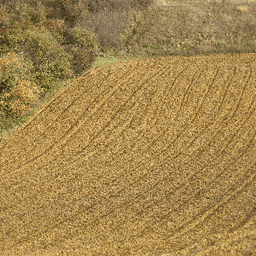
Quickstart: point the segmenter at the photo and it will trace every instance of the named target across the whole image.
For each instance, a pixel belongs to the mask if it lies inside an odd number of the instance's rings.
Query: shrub
[[[9,92],[15,87],[16,83],[15,76],[13,71],[14,71],[15,66],[19,68],[20,68],[21,65],[18,58],[13,54],[12,53],[8,53],[8,54],[0,59],[0,94],[4,93]]]
[[[38,92],[38,89],[35,84],[30,82],[31,81],[23,80],[18,82],[18,84],[14,90],[12,91],[12,95],[14,100],[10,101],[10,99],[7,105],[6,103],[5,106],[8,105],[9,109],[8,110],[13,116],[22,115],[23,115],[34,108],[30,107],[30,105],[39,102],[38,98],[35,92]],[[11,94],[6,94],[2,96],[6,97],[4,98],[10,98]]]
[[[32,5],[27,6],[26,11],[27,17],[33,24],[37,26],[40,23],[46,21],[46,18],[49,11],[45,6],[41,4],[41,2],[36,1],[36,3],[34,7],[30,6]]]
[[[42,5],[39,1],[35,0],[28,4],[28,5],[19,1],[11,2],[11,1],[6,4],[7,5],[3,7],[5,11],[6,13],[7,11],[9,18],[8,27],[17,28],[21,28],[24,30],[30,28],[37,27],[39,23],[46,20],[46,16],[48,11],[46,7]],[[6,17],[4,20],[5,21],[5,25],[7,25],[5,19],[6,21]]]
[[[48,30],[52,35],[59,43],[63,43],[64,41],[63,35],[66,28],[65,23],[64,25],[64,20],[56,19],[47,19],[47,20],[40,23],[39,26],[40,28],[44,28]]]
[[[38,101],[37,95],[42,91],[32,82],[33,78],[33,69],[32,64],[29,60],[25,60],[21,54],[17,54],[13,52],[11,52],[0,58],[0,109],[4,114],[6,118],[11,115],[24,114],[26,111],[31,110],[30,106]]]
[[[38,27],[39,23],[44,23],[46,20],[47,11],[45,7],[41,5],[41,3],[34,0],[35,4],[34,3],[35,7],[18,2],[12,3],[14,2],[7,2],[5,6],[1,6],[0,9],[2,15],[0,17],[0,23],[4,28],[0,30],[0,53],[1,55],[10,51],[14,50],[16,46],[22,44],[24,41],[24,31],[28,29],[34,29]]]
[[[96,37],[93,32],[90,32],[85,29],[86,28],[81,27],[77,27],[73,29],[72,30],[72,35],[74,39],[74,41],[73,43],[81,47],[88,49],[96,49],[99,45],[98,41]]]
[[[24,36],[22,29],[0,29],[0,56],[1,56],[6,53],[13,51],[16,47],[18,45],[23,43],[25,39]]]
[[[22,48],[25,53],[30,57],[34,65],[37,78],[40,82],[42,87],[46,89],[50,89],[50,83],[55,81],[58,79],[65,79],[70,77],[73,73],[69,62],[72,58],[50,33],[47,29],[40,28],[42,29],[37,29],[29,30],[25,32],[25,40],[24,44]]]
[[[63,19],[64,17],[65,22],[69,24],[73,27],[73,25],[78,17],[82,16],[86,16],[89,11],[83,2],[88,0],[82,0],[84,1],[78,0],[43,0],[42,3],[43,4],[51,10],[47,17],[50,18],[59,19]]]
[[[124,11],[113,11],[105,12],[101,11],[101,12],[89,15],[89,16],[84,19],[82,19],[78,20],[78,22],[77,26],[86,28],[88,31],[92,31],[95,35],[101,47],[104,46],[110,46],[117,47],[117,40],[120,34],[124,32],[126,28],[129,24],[131,19],[131,13]]]
[[[0,13],[1,13],[0,17],[0,21],[1,27],[5,28],[9,27],[10,24],[12,19],[11,20],[11,16],[7,9],[5,5],[0,5]]]
[[[73,47],[70,51],[71,51],[73,57],[72,61],[73,69],[76,75],[81,75],[85,70],[89,68],[96,59],[94,52],[87,49],[77,47]]]

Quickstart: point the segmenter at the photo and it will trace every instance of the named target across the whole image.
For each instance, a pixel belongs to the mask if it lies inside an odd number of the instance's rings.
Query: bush
[[[11,115],[23,114],[28,111],[31,110],[30,106],[38,101],[37,96],[41,90],[32,82],[33,78],[33,69],[32,64],[29,60],[25,60],[21,54],[17,54],[13,52],[11,52],[0,58],[0,109],[2,113],[7,117]]]
[[[8,109],[5,108],[5,112],[8,112],[8,116],[10,114],[14,116],[27,114],[26,113],[34,108],[30,107],[31,104],[39,102],[37,95],[38,89],[35,84],[27,80],[21,80],[23,81],[19,81],[18,85],[16,87],[12,92],[12,95],[10,94],[4,94],[3,96],[6,100],[6,98],[10,98],[12,96],[14,100],[10,101],[10,99],[8,99],[8,103],[4,106],[8,105]]]
[[[84,19],[78,20],[77,26],[86,28],[88,31],[92,31],[95,35],[101,47],[107,46],[108,47],[110,46],[117,47],[117,40],[120,34],[123,33],[129,24],[131,19],[131,13],[124,11],[113,11],[105,12],[101,11],[101,12],[90,15]]]
[[[73,43],[83,48],[90,49],[92,50],[98,48],[99,44],[97,39],[94,33],[88,31],[84,28],[82,27],[77,27],[70,30],[72,31],[72,35],[74,39],[74,41]]]
[[[118,41],[121,34],[124,33],[133,18],[134,14],[137,10],[141,10],[146,9],[151,6],[154,0],[149,0],[145,1],[141,0],[125,0],[127,1],[119,0],[88,0],[86,4],[88,9],[91,13],[85,18],[81,17],[77,19],[76,26],[83,27],[92,32],[96,35],[98,41],[102,49],[105,47],[107,48],[111,47],[116,49],[118,46]]]
[[[85,17],[89,12],[89,10],[88,10],[83,2],[88,0],[82,0],[84,1],[78,0],[44,0],[40,2],[52,11],[48,14],[47,18],[62,19],[64,18],[65,22],[69,24],[72,28],[78,17],[82,16]]]
[[[77,47],[73,47],[70,51],[71,51],[73,57],[72,62],[73,69],[75,73],[75,75],[80,75],[89,68],[96,59],[94,52],[89,50],[90,49],[85,49]]]
[[[47,20],[40,23],[39,26],[41,28],[47,29],[58,42],[62,44],[64,41],[64,37],[63,39],[64,32],[66,28],[66,25],[64,24],[64,20],[56,19],[47,19]]]
[[[42,4],[38,1],[35,0],[28,4],[28,5],[19,1],[11,2],[11,1],[6,4],[3,8],[3,9],[5,13],[4,18],[1,18],[3,21],[4,26],[15,28],[22,28],[22,30],[25,30],[29,28],[37,27],[39,23],[46,20],[47,13],[48,11],[45,6],[41,5]]]
[[[25,39],[24,36],[22,29],[0,29],[0,56],[2,56],[7,53],[13,51],[16,47],[18,45],[23,43]]]
[[[42,29],[37,29],[29,30],[25,32],[25,41],[22,49],[32,61],[35,68],[37,78],[40,82],[42,87],[46,89],[50,89],[50,83],[55,81],[58,79],[66,79],[73,75],[70,64],[69,62],[72,58],[50,33],[47,29],[40,28]]]
[[[6,28],[9,27],[10,24],[12,19],[11,20],[11,16],[7,9],[5,5],[0,5],[0,14],[1,12],[0,19],[0,24],[2,28]]]
[[[0,59],[0,94],[6,93],[11,91],[15,86],[16,85],[16,81],[14,72],[15,68],[20,68],[21,64],[20,64],[19,60],[14,54],[8,53],[7,55],[1,58]]]

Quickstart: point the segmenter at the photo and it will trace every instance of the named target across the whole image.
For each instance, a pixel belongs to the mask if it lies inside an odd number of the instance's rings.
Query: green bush
[[[66,79],[72,76],[73,74],[70,63],[70,61],[72,58],[58,42],[47,29],[42,28],[40,29],[35,29],[29,30],[25,32],[25,41],[23,46],[23,50],[31,59],[35,68],[36,75],[38,80],[40,80],[41,86],[46,89],[49,89],[51,81],[53,82],[59,79]]]
[[[99,47],[99,44],[97,39],[93,32],[91,32],[82,27],[76,27],[71,30],[73,38],[74,38],[74,44],[75,44],[86,49],[91,49],[91,50],[95,49]]]
[[[89,12],[86,6],[85,2],[87,2],[87,0],[43,0],[42,3],[50,11],[47,16],[47,18],[60,19],[64,19],[64,21],[72,27],[73,27],[76,20],[81,16],[86,16]]]
[[[23,29],[0,29],[0,56],[2,56],[6,53],[13,51],[16,47],[18,45],[23,43],[25,39],[24,38],[24,34],[22,30]]]
[[[41,28],[47,29],[52,35],[60,44],[64,43],[64,39],[63,37],[66,27],[64,20],[56,19],[49,19],[51,18],[47,19],[47,20],[40,23],[39,26]]]
[[[46,18],[48,14],[48,12],[47,8],[43,5],[42,6],[41,2],[36,1],[34,5],[35,5],[34,7],[29,5],[28,6],[24,5],[26,6],[26,11],[25,13],[27,17],[33,24],[37,26],[40,22],[42,22],[46,21]]]
[[[75,73],[75,75],[80,75],[89,68],[96,59],[96,57],[93,51],[88,50],[90,49],[85,49],[77,47],[74,47],[70,49],[73,57],[72,62],[73,69]]]
[[[28,4],[17,1],[13,2],[9,2],[4,6],[3,6],[1,11],[5,12],[4,13],[3,17],[0,17],[0,21],[2,22],[4,26],[6,26],[10,28],[20,28],[23,30],[34,27],[37,27],[39,23],[45,21],[48,11],[45,6],[44,6],[38,1],[34,1],[33,4],[31,3]]]

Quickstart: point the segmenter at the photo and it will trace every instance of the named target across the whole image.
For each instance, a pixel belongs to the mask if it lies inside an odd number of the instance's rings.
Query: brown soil
[[[0,142],[0,195],[1,233],[0,247],[1,255],[255,255],[256,247],[256,157],[256,111],[256,53],[248,54],[224,54],[207,56],[150,58],[124,62],[92,69],[60,91],[22,126],[9,137]]]

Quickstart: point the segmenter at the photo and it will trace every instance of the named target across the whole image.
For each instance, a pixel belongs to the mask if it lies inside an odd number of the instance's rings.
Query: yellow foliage
[[[33,90],[38,90],[35,84],[30,82],[26,80],[24,80],[20,82],[12,92],[18,95],[19,95],[22,101],[27,101],[27,100],[31,102],[38,102],[38,100],[36,96],[34,95]]]
[[[44,89],[38,89],[36,85],[32,82],[20,78],[17,73],[18,77],[15,77],[16,82],[18,83],[16,87],[11,91],[0,96],[0,107],[7,106],[11,112],[11,114],[17,114],[21,115],[26,113],[28,111],[32,110],[31,104],[39,102],[37,94]],[[4,68],[10,67],[21,68],[23,63],[15,53],[9,52],[4,57],[0,58],[0,71]],[[5,70],[5,72],[11,72],[11,70]]]
[[[7,98],[11,96],[9,93],[6,93],[1,96],[0,97],[1,98]],[[8,105],[7,104],[7,103],[3,101],[0,101],[0,106]]]
[[[2,69],[2,67],[6,67],[10,65],[17,65],[20,69],[21,65],[19,58],[18,58],[15,53],[8,52],[5,57],[0,58],[0,72]]]
[[[35,91],[39,91],[35,84],[30,82],[26,80],[24,80],[20,82],[12,92],[14,94],[19,97],[17,98],[19,99],[14,100],[11,105],[10,107],[12,115],[13,114],[24,114],[28,111],[33,110],[25,104],[32,105],[30,104],[39,102],[38,98],[34,92]]]
[[[24,114],[28,111],[32,110],[32,108],[30,108],[24,104],[23,103],[20,99],[18,99],[14,101],[11,105],[10,110],[11,108],[11,112],[12,114],[16,114],[20,115]]]

